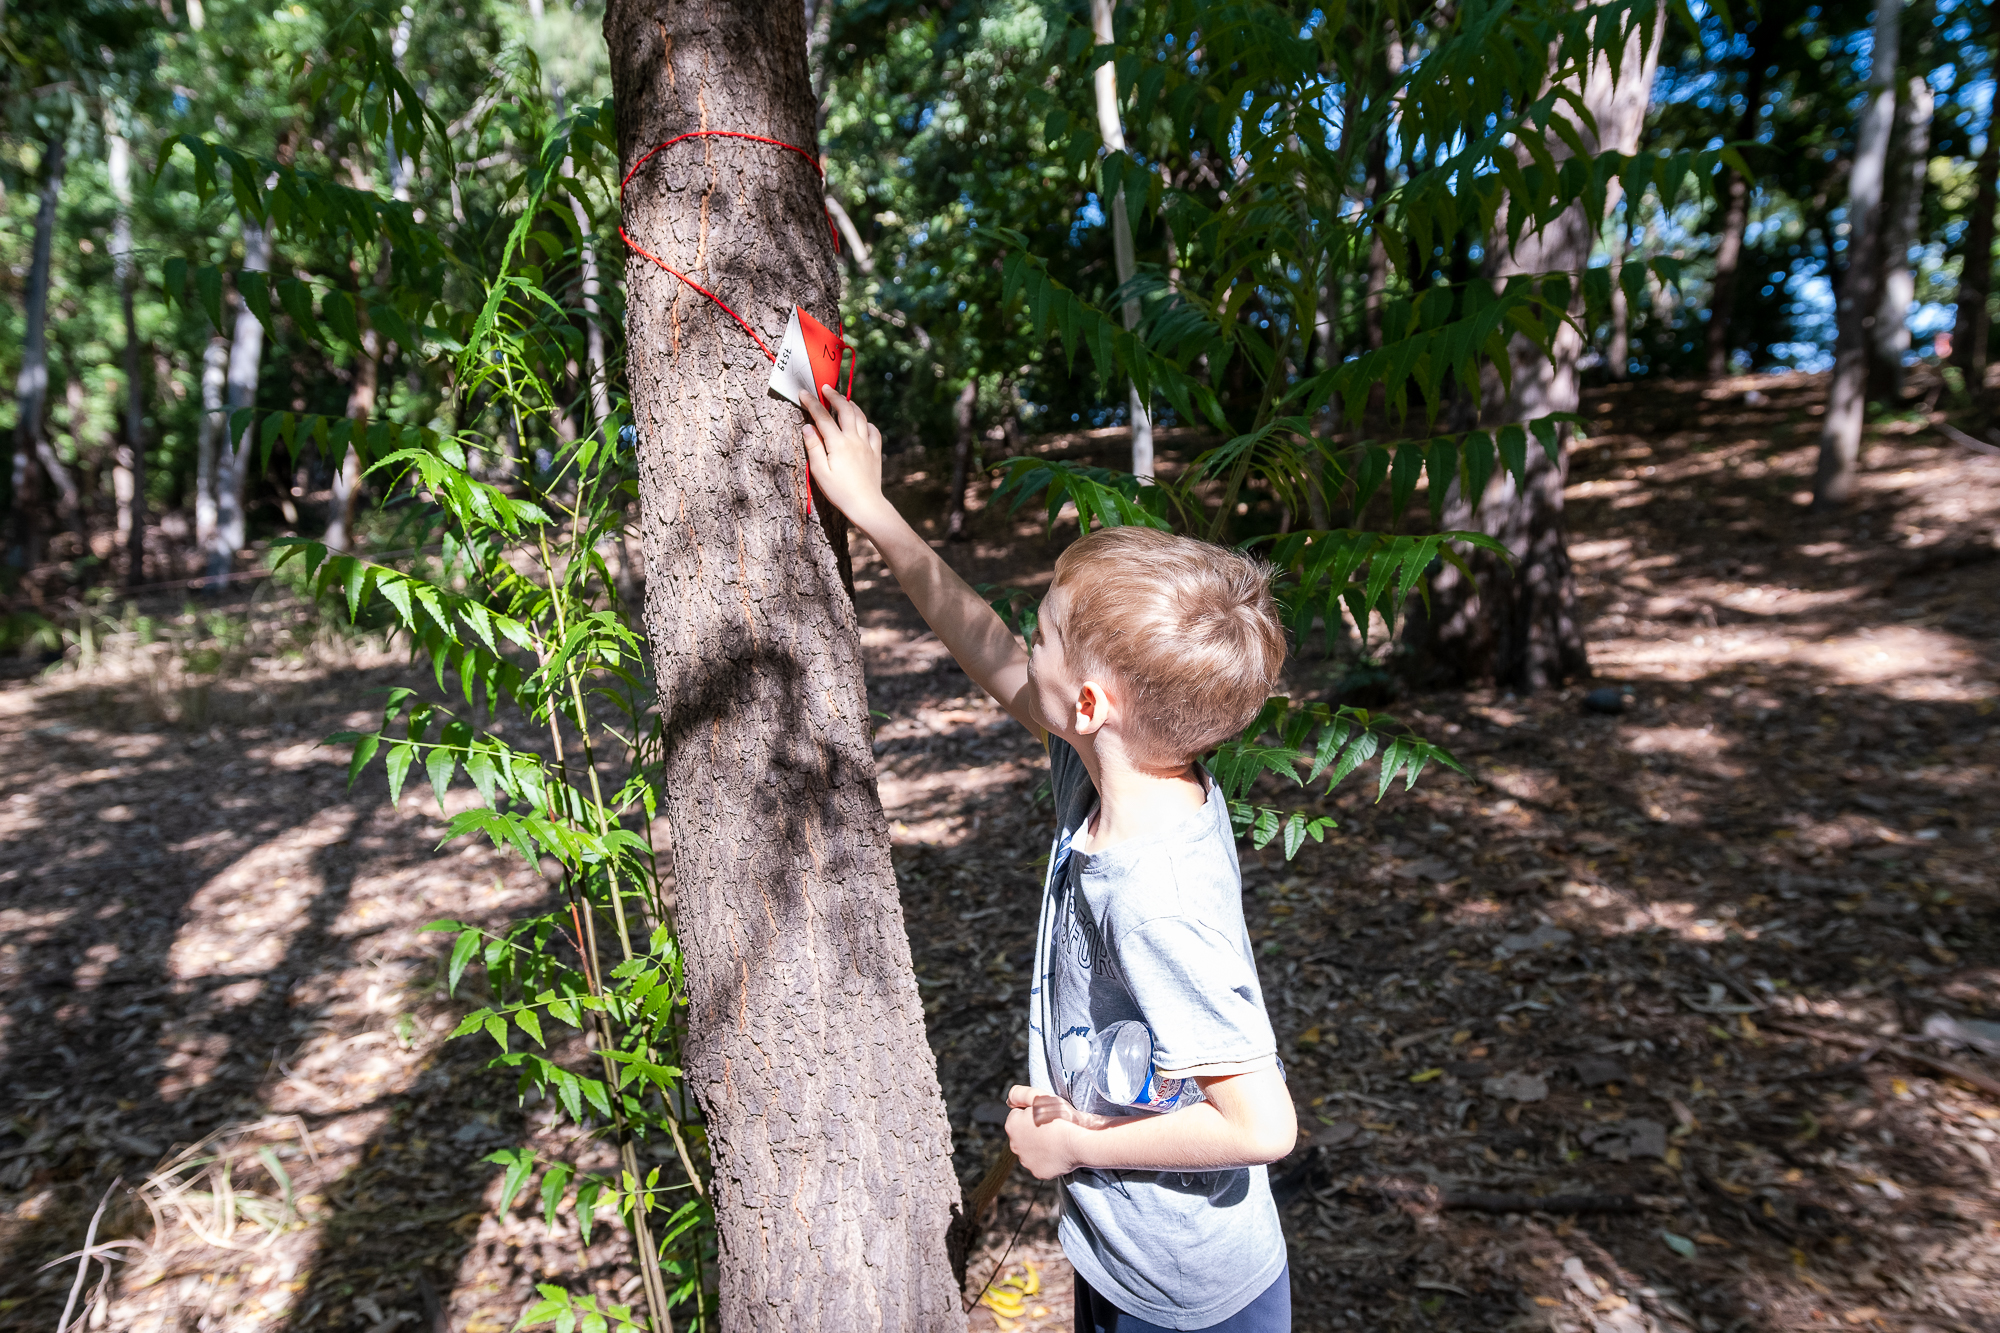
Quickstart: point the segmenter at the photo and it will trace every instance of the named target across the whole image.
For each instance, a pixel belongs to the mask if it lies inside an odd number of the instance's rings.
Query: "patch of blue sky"
[[[1956,306],[1935,302],[1913,303],[1907,322],[1913,339],[1913,351],[1920,349],[1938,334],[1954,327],[1957,314]]]
[[[1992,117],[1996,86],[1996,79],[1990,74],[1967,83],[1964,88],[1953,92],[1953,100],[1966,109],[1979,125],[1966,149],[1966,156],[1975,158],[1983,152],[1987,138],[1992,132]]]
[[[1067,234],[1069,243],[1073,248],[1082,246],[1085,231],[1105,226],[1106,216],[1100,204],[1098,195],[1094,192],[1088,192]]]
[[[1769,354],[1776,363],[1772,373],[1820,373],[1830,369],[1833,363],[1831,351],[1815,343],[1791,342],[1771,344],[1768,349]]]
[[[1831,367],[1834,340],[1836,306],[1830,281],[1821,265],[1794,267],[1782,285],[1790,304],[1791,324],[1797,338],[1791,343],[1773,345],[1771,350],[1774,356],[1802,370],[1819,371]]]

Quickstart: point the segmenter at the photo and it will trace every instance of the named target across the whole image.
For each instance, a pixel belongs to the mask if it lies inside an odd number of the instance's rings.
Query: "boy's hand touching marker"
[[[882,438],[880,430],[869,422],[863,411],[829,385],[823,388],[823,395],[832,405],[831,411],[813,396],[802,394],[800,401],[813,420],[803,429],[808,466],[822,493],[865,532],[870,530],[871,511],[886,504],[882,492]]]

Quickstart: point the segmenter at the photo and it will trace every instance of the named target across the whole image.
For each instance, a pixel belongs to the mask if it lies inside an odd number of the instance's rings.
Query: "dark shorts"
[[[1287,1266],[1262,1294],[1248,1305],[1220,1323],[1205,1327],[1213,1333],[1289,1333],[1292,1327],[1289,1271]],[[1074,1333],[1169,1333],[1162,1327],[1120,1310],[1111,1301],[1095,1291],[1079,1274],[1075,1278]]]

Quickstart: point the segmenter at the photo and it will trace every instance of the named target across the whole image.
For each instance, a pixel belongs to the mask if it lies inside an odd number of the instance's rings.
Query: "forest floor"
[[[1295,858],[1244,850],[1245,903],[1303,1132],[1300,1150],[1277,1167],[1300,1329],[2000,1330],[2000,1026],[2000,881],[1992,839],[2000,820],[2000,460],[1945,442],[1915,416],[1880,429],[1856,507],[1834,520],[1805,509],[1823,380],[1804,376],[1598,390],[1585,408],[1601,426],[1575,457],[1568,512],[1596,679],[1541,696],[1408,692],[1387,705],[1466,763],[1375,804],[1369,772],[1311,803],[1341,820],[1337,835]],[[546,898],[540,875],[483,847],[435,849],[444,819],[426,791],[391,809],[375,779],[347,792],[344,757],[316,739],[368,718],[371,691],[408,677],[406,663],[303,623],[275,591],[216,608],[155,607],[161,647],[17,679],[0,690],[0,1051],[9,1084],[0,1154],[0,1328],[52,1328],[77,1275],[76,1252],[102,1200],[98,1240],[132,1241],[84,1281],[90,1328],[500,1331],[513,1326],[537,1279],[633,1300],[637,1283],[614,1226],[586,1252],[542,1226],[533,1198],[501,1212],[494,1148],[560,1138],[471,1044],[442,1040],[464,1003],[443,996],[435,918],[503,920]],[[1025,986],[1048,814],[1039,749],[958,673],[857,542],[857,584],[903,901],[964,1181],[977,1178],[1001,1143],[999,1099],[1024,1066]],[[1066,1328],[1069,1273],[1052,1241],[1050,1192],[1017,1172],[971,1263],[967,1295],[1032,1263],[1042,1286],[1014,1319],[976,1310],[975,1329]],[[1037,583],[1056,550],[1030,517],[981,507],[951,560],[974,581]],[[896,498],[934,523],[941,485],[912,471]],[[1110,460],[1120,441],[1098,431],[1040,444]],[[1622,713],[1586,712],[1587,688],[1623,687]],[[1325,690],[1336,665],[1306,661],[1294,690]]]

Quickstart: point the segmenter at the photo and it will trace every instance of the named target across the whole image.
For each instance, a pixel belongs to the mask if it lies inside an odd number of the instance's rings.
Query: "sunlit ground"
[[[1631,687],[1623,714],[1586,714],[1577,689],[1524,700],[1489,691],[1395,699],[1390,709],[1458,751],[1471,776],[1436,774],[1374,806],[1369,772],[1322,805],[1342,827],[1289,865],[1272,850],[1244,855],[1251,926],[1308,1144],[1279,1167],[1301,1328],[1976,1329],[1997,1326],[1995,1164],[2000,1059],[1925,1035],[2000,1007],[1994,861],[2000,465],[1899,425],[1871,452],[1862,506],[1836,522],[1806,512],[1817,382],[1796,379],[1595,394],[1599,430],[1578,457],[1568,503],[1597,681]],[[563,1147],[543,1107],[521,1106],[475,1046],[442,1040],[467,1000],[443,996],[431,919],[500,920],[545,899],[541,876],[482,847],[434,849],[445,818],[426,789],[390,810],[377,778],[347,793],[344,756],[315,738],[368,720],[372,690],[408,677],[401,655],[297,634],[271,598],[246,644],[107,648],[98,663],[0,690],[0,1048],[13,1094],[0,1138],[0,1324],[52,1328],[77,1269],[36,1267],[73,1250],[116,1177],[104,1236],[142,1241],[86,1275],[93,1329],[509,1329],[537,1279],[633,1298],[623,1233],[603,1218],[588,1253],[542,1226],[532,1196],[499,1211],[495,1147]],[[976,1179],[1000,1143],[996,1100],[1020,1072],[1034,899],[1048,834],[1040,752],[922,634],[863,545],[857,561],[883,793],[962,1179]],[[1006,1254],[1024,1329],[1067,1326],[1069,1277],[1050,1236],[1049,1196],[1017,1177],[971,1262],[971,1296]],[[950,556],[974,581],[1035,583],[1054,555],[1032,522],[975,504],[972,539]],[[933,516],[940,487],[929,471],[898,494]],[[1301,662],[1300,688],[1318,688],[1338,664]],[[1112,454],[1117,439],[1084,437],[1051,446]]]

